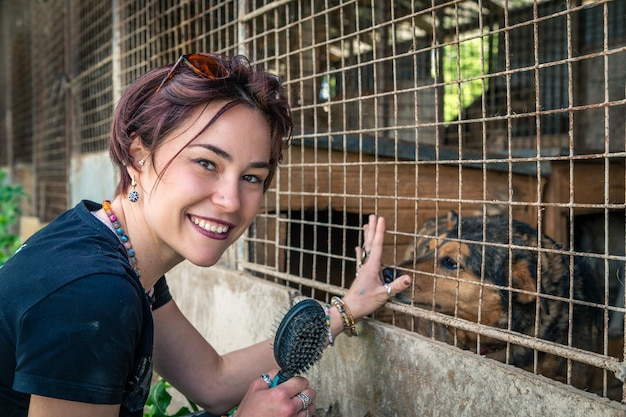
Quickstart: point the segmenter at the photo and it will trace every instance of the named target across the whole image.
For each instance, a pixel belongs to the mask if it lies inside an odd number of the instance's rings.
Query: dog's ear
[[[457,229],[458,227],[458,220],[459,222],[458,214],[454,211],[452,210],[448,213],[447,218],[447,229],[448,231]]]
[[[533,274],[530,269],[531,267],[525,259],[519,259],[514,261],[512,267],[512,284],[513,288],[522,290],[527,292],[536,293],[537,289],[536,281]],[[526,293],[517,293],[517,299],[520,303],[525,304],[535,301],[537,297],[535,295]],[[541,306],[549,316],[549,307],[545,299],[541,297]]]
[[[417,242],[413,241],[410,245],[408,245],[404,251],[404,253],[402,259],[405,260],[413,260],[415,256]]]
[[[524,291],[536,293],[537,290],[536,283],[529,269],[528,263],[525,260],[521,259],[514,262],[512,266],[512,285],[515,289],[519,289]],[[524,304],[529,303],[535,300],[535,296],[527,293],[518,293],[517,298],[519,302]]]

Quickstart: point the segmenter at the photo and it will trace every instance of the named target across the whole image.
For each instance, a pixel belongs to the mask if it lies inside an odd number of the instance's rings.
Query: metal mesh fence
[[[624,3],[518,2],[412,2],[388,4],[361,2],[271,2],[272,9],[253,19],[252,50],[287,77],[297,128],[293,143],[249,240],[251,260],[243,266],[322,300],[345,290],[357,270],[353,248],[361,243],[359,229],[369,212],[385,215],[389,229],[384,262],[416,277],[412,291],[393,301],[376,318],[615,399],[621,398],[621,384],[612,373],[621,367],[623,328],[624,206],[624,74],[624,36],[614,15],[623,16]],[[458,217],[457,223],[441,221],[437,230],[429,219],[444,217],[452,210]],[[542,240],[512,221],[520,220],[553,240]],[[581,256],[593,265],[588,271],[579,266]]]
[[[65,8],[64,2],[54,0],[46,3],[38,2],[31,2],[32,26],[39,29],[32,36],[32,49],[39,52],[38,60],[46,63],[46,70],[38,72],[31,66],[25,67],[32,70],[31,80],[33,92],[33,105],[31,114],[33,127],[33,163],[37,174],[36,189],[37,197],[35,205],[43,220],[48,221],[67,208],[69,145],[66,135],[69,121],[66,110],[66,98],[69,80],[66,71],[67,35],[64,30],[65,26],[65,14],[55,12]]]
[[[107,2],[93,0],[76,3],[68,12],[69,17],[74,24],[69,24],[71,33],[69,42],[73,56],[70,62],[69,71],[72,75],[72,90],[76,95],[72,101],[76,106],[72,107],[72,114],[76,116],[75,123],[76,133],[72,135],[76,140],[75,151],[81,154],[96,152],[108,149],[110,118],[113,111],[114,103],[112,85],[112,51],[113,39],[111,35],[112,9]]]
[[[5,128],[12,138],[12,164],[31,159],[37,173],[39,213],[45,220],[66,208],[66,169],[70,153],[90,153],[105,150],[111,111],[122,90],[145,70],[174,61],[182,52],[201,51],[245,54],[284,78],[296,125],[293,140],[255,223],[236,254],[226,262],[324,301],[345,291],[357,270],[353,247],[360,245],[361,227],[371,212],[387,219],[384,265],[414,276],[412,291],[394,298],[375,318],[616,400],[622,400],[622,384],[613,373],[621,370],[624,356],[624,276],[625,252],[626,62],[625,1],[363,1],[166,1],[62,2],[30,2],[32,13],[2,4],[7,13],[23,16],[34,31],[13,34],[10,42],[11,80],[31,80],[11,89],[27,97],[20,103],[11,100],[13,123]],[[22,74],[18,68],[28,61],[20,45],[31,45],[47,64]]]
[[[29,51],[31,47],[31,40],[29,35],[31,14],[23,8],[21,2],[7,2],[2,6],[6,9],[5,13],[17,16],[10,23],[3,27],[3,35],[6,51],[5,69],[9,82],[3,83],[2,89],[5,93],[6,99],[2,101],[14,116],[11,120],[11,125],[5,128],[6,135],[0,135],[0,142],[7,144],[2,148],[8,150],[0,156],[1,165],[6,165],[8,161],[9,149],[14,163],[31,163],[33,158],[32,139],[33,135],[32,122],[29,117],[33,99],[32,88],[29,75],[25,69],[30,67]],[[19,138],[19,143],[15,143],[15,138]],[[4,118],[5,123],[10,119]],[[11,36],[11,43],[7,42]]]

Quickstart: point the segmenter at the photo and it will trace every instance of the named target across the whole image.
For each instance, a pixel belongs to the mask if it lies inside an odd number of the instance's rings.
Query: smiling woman
[[[264,183],[271,170],[271,137],[265,117],[246,103],[234,105],[220,101],[197,107],[184,123],[167,135],[156,150],[145,149],[140,136],[135,136],[130,147],[131,157],[135,160],[145,160],[145,164],[138,169],[126,165],[127,174],[135,180],[141,199],[134,204],[125,203],[129,210],[141,209],[144,223],[141,228],[153,231],[151,238],[158,239],[161,254],[160,261],[166,266],[151,274],[156,279],[173,265],[185,258],[199,266],[210,266],[217,262],[223,253],[250,225],[258,212],[264,192]],[[158,266],[152,262],[150,268]],[[228,111],[222,111],[228,105]]]
[[[184,317],[169,292],[164,274],[183,260],[212,267],[253,221],[291,137],[292,119],[279,79],[243,57],[227,57],[210,54],[183,55],[172,67],[156,68],[137,80],[122,97],[113,119],[109,153],[121,176],[115,195],[101,204],[83,201],[31,237],[0,270],[0,414],[15,417],[66,416],[142,416],[154,365],[160,375],[190,399],[213,414],[221,414],[238,404],[237,416],[314,416],[316,393],[305,378],[296,376],[271,389],[260,375],[273,378],[279,370],[269,341],[220,356]],[[411,284],[408,278],[394,280],[389,291],[378,278],[385,227],[384,219],[371,216],[362,240],[368,253],[351,288],[335,308],[327,308],[325,323],[331,341],[341,333],[354,334],[354,323],[384,305],[390,293],[399,293]]]

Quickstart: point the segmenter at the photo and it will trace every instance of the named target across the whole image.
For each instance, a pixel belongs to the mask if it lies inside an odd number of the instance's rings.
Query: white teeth
[[[223,225],[218,225],[213,223],[209,223],[204,220],[195,218],[196,217],[192,217],[192,221],[197,225],[207,231],[209,231],[213,233],[218,233],[220,234],[225,233],[229,230],[229,226]]]

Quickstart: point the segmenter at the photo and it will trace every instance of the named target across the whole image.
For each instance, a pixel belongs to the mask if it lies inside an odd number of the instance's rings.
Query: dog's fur
[[[602,303],[601,280],[596,277],[582,258],[574,259],[573,274],[570,278],[570,259],[552,239],[543,235],[540,240],[536,230],[527,224],[504,217],[460,217],[453,211],[446,217],[427,220],[407,257],[395,274],[414,273],[414,285],[396,298],[400,301],[489,326],[505,329],[568,346],[569,335],[573,346],[589,351],[599,352],[602,336],[602,314],[599,308],[579,303]],[[532,371],[535,365],[533,349],[511,344],[508,349],[505,342],[477,335],[470,332],[433,325],[426,326],[422,324],[415,327],[418,332],[428,329],[428,335],[457,345],[509,364]],[[567,382],[567,359],[537,351],[537,372],[548,377]],[[578,388],[589,389],[591,371],[581,363],[573,362],[570,383]],[[569,322],[570,312],[572,316],[570,333]]]

